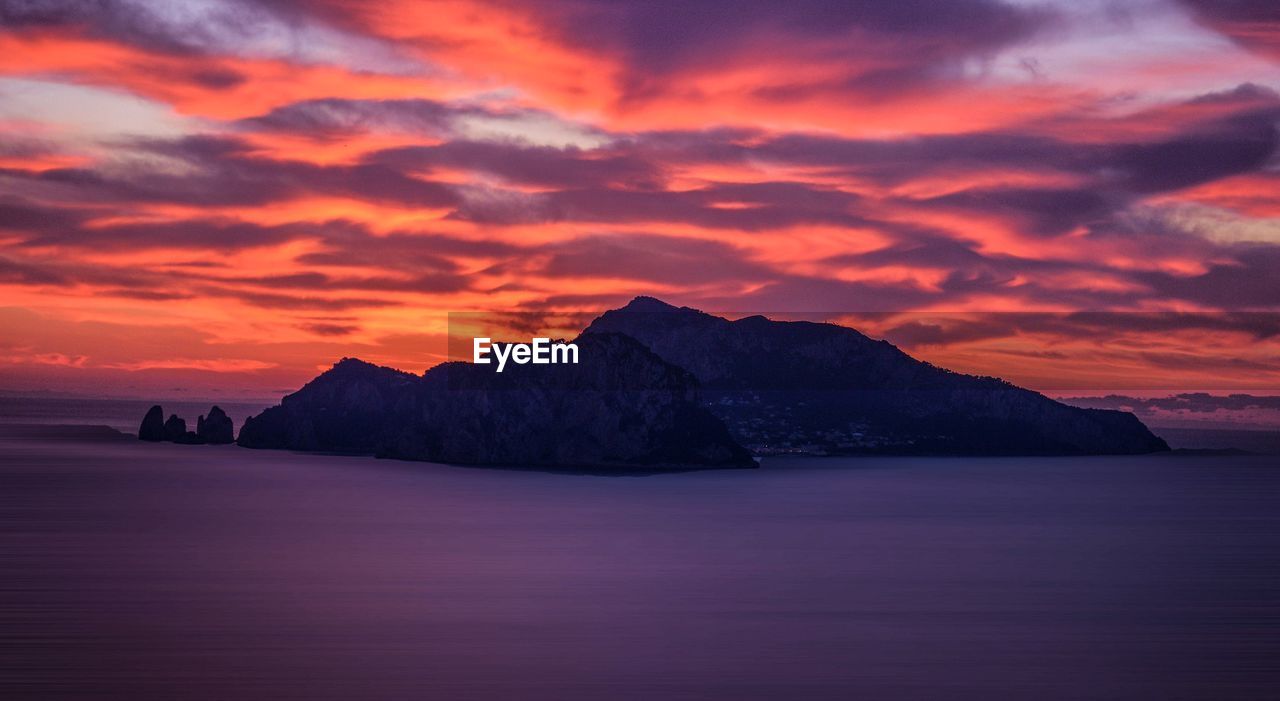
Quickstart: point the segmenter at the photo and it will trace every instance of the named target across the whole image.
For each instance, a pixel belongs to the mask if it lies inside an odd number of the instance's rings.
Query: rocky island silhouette
[[[581,364],[539,366],[513,365],[500,375],[485,365],[449,361],[416,375],[347,357],[259,415],[246,419],[235,442],[242,447],[339,453],[468,465],[625,469],[743,468],[757,466],[754,456],[777,454],[1057,455],[1132,454],[1168,451],[1168,445],[1128,412],[1073,407],[996,378],[971,376],[939,368],[843,325],[751,317],[733,320],[639,296],[623,307],[603,313],[572,341],[581,348]],[[161,408],[153,407],[139,428],[140,439],[196,443],[230,443],[232,421],[216,406],[192,434],[177,416],[164,421]]]

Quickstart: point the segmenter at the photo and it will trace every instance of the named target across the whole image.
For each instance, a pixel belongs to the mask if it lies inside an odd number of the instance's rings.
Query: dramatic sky
[[[602,310],[642,293],[713,311],[825,313],[943,365],[1003,376],[1045,391],[1280,390],[1280,4],[1272,0],[896,0],[643,0],[435,1],[403,0],[0,0],[0,388],[149,395],[177,392],[269,395],[293,387],[345,354],[418,372],[442,359],[448,311],[517,310],[539,313]]]

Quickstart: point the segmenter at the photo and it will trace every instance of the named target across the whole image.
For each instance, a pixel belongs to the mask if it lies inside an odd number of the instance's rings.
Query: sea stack
[[[163,408],[159,405],[154,405],[148,411],[143,419],[139,429],[138,438],[145,441],[158,442],[165,440],[165,426]]]
[[[185,420],[174,414],[163,424],[163,440],[170,441],[182,441],[187,433]]]
[[[228,444],[234,442],[234,428],[233,421],[221,408],[215,405],[211,409],[207,418],[203,416],[198,417],[196,435],[201,442],[212,444]]]

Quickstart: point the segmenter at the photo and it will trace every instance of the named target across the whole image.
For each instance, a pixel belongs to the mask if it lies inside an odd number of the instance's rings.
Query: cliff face
[[[1129,413],[1074,408],[997,379],[958,374],[917,360],[884,341],[875,341],[848,327],[807,322],[779,322],[756,316],[732,321],[643,297],[597,318],[584,333],[626,333],[673,364],[689,369],[701,382],[712,411],[727,422],[736,439],[758,452],[1012,454],[1130,454],[1168,450],[1168,446]]]
[[[750,454],[733,441],[723,423],[698,404],[697,382],[690,374],[665,362],[631,338],[610,334],[578,338],[581,362],[573,365],[509,365],[500,375],[490,366],[454,363],[437,366],[420,377],[350,359],[344,360],[272,409],[246,421],[238,440],[241,446],[370,454],[386,457],[463,464],[581,467],[754,467]]]

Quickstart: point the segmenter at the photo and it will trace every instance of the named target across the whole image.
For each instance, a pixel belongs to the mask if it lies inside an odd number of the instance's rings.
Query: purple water
[[[0,431],[0,563],[5,574],[0,594],[0,697],[19,699],[1025,699],[1255,699],[1275,696],[1280,646],[1280,475],[1273,458],[1195,456],[1004,459],[771,459],[759,470],[609,477],[466,468],[206,446],[151,445],[132,440],[56,440]]]
[[[164,408],[166,418],[173,413],[185,419],[189,428],[194,430],[198,416],[207,415],[214,404],[218,405],[231,417],[237,431],[246,417],[255,415],[267,407],[278,403],[278,400],[236,401],[201,399],[179,400],[161,400],[43,397],[0,396],[0,425],[100,425],[136,435],[142,419],[149,408],[158,403]]]

